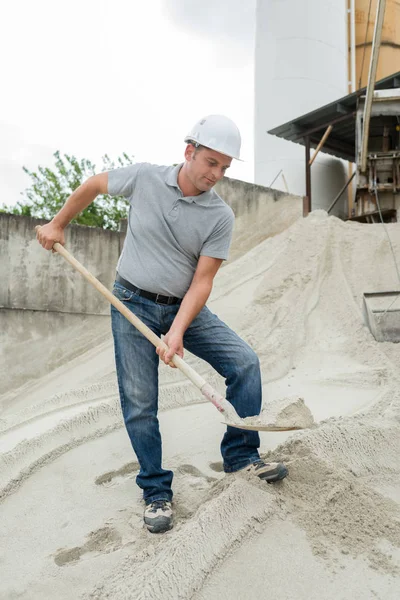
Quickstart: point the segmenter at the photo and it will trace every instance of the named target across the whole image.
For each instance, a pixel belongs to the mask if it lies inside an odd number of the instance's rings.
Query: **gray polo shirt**
[[[175,167],[154,165],[147,163],[139,163],[126,167],[113,170],[108,173],[108,191],[110,195],[121,195],[129,199],[130,204],[127,233],[117,269],[121,276],[140,288],[155,293],[171,296],[183,297],[188,290],[201,255],[227,260],[233,231],[234,215],[232,210],[213,189],[196,196],[184,197],[177,183],[178,174],[182,164]]]

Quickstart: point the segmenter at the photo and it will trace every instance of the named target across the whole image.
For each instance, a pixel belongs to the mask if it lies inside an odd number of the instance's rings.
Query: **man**
[[[145,503],[144,522],[150,532],[164,532],[172,527],[172,471],[162,469],[161,440],[157,416],[158,406],[158,372],[159,358],[172,367],[174,354],[183,357],[184,347],[213,366],[226,379],[227,391],[226,396],[241,417],[257,415],[261,408],[261,377],[258,357],[245,342],[205,306],[212,289],[213,280],[223,261],[228,258],[234,219],[234,213],[212,188],[223,177],[234,158],[239,159],[241,140],[238,128],[229,118],[219,115],[211,115],[200,120],[186,137],[185,162],[177,167],[164,167],[141,163],[92,176],[74,192],[51,222],[38,230],[37,238],[44,248],[50,250],[56,240],[64,245],[64,227],[99,194],[124,195],[130,202],[128,229],[123,249],[119,259],[113,293],[158,336],[163,335],[169,349],[156,348],[112,306],[111,311],[117,376],[122,410],[127,431],[140,465],[137,483],[142,490]],[[259,432],[228,427],[221,444],[225,473],[247,470],[268,483],[282,479],[287,475],[287,468],[281,463],[264,463],[259,456]]]

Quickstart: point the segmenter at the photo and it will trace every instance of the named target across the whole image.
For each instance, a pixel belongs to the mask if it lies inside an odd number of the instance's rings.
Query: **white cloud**
[[[239,60],[239,64],[245,64],[253,61],[253,52],[255,29],[255,20],[256,0],[232,0],[215,2],[215,0],[164,0],[162,7],[164,14],[174,21],[181,30],[198,34],[209,43],[225,47],[224,59],[232,62],[232,52],[235,52],[235,60]]]

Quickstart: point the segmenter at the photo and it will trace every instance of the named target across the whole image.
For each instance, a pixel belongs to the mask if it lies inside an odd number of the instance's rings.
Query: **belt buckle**
[[[165,296],[161,294],[157,294],[156,297],[155,302],[163,305],[167,305],[168,303],[168,297]],[[167,298],[167,301],[161,301],[160,302],[159,297]]]

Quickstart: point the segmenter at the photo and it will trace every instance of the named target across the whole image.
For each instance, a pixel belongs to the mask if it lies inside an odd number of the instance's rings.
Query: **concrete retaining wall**
[[[31,388],[31,382],[44,376],[93,348],[98,348],[101,343],[111,339],[109,308],[104,300],[107,315],[86,315],[61,312],[43,311],[9,308],[0,308],[0,408],[4,407],[4,399],[9,404],[13,397],[11,390],[15,390],[26,384]]]
[[[302,217],[303,209],[303,201],[302,197],[288,194],[277,190],[225,177],[215,187],[216,191],[233,210],[236,218],[232,244],[230,254],[230,261],[234,260],[269,237],[279,234],[287,228],[298,219]]]
[[[45,224],[44,220],[2,213],[0,217],[0,280],[2,284],[0,288],[0,307],[19,309],[100,315],[109,314],[109,305],[96,290],[90,286],[82,276],[59,255],[45,250],[36,241],[35,226]],[[122,234],[101,229],[75,225],[71,225],[66,230],[66,247],[74,256],[81,263],[109,289],[112,285],[121,246]]]

